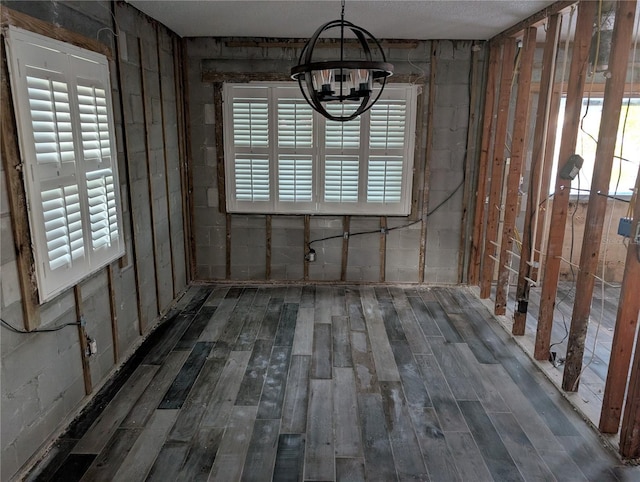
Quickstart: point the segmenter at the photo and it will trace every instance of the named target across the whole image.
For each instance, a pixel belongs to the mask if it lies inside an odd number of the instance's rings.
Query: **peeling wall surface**
[[[386,220],[388,228],[403,225],[419,218],[424,208],[427,212],[445,201],[428,219],[424,273],[425,282],[458,283],[463,211],[463,187],[469,122],[472,42],[421,41],[408,48],[386,48],[387,59],[395,65],[395,75],[412,75],[411,80],[422,87],[418,102],[413,198],[416,208],[413,217],[390,217]],[[267,220],[265,215],[231,215],[229,233],[226,215],[219,208],[218,193],[217,144],[215,130],[214,82],[203,81],[203,74],[237,74],[237,79],[259,79],[259,73],[286,73],[298,62],[300,47],[264,46],[260,39],[254,39],[257,46],[245,46],[251,42],[235,42],[231,39],[198,38],[187,40],[190,128],[193,170],[194,222],[196,280],[217,280],[227,278],[227,236],[230,235],[230,280],[265,280],[267,276],[266,258]],[[371,234],[349,238],[345,281],[359,282],[418,282],[421,235],[421,223],[387,233],[385,241],[380,237],[380,217],[351,216],[349,232],[379,231]],[[304,216],[272,215],[270,280],[304,280]],[[341,238],[313,243],[318,260],[308,265],[308,281],[335,281],[341,279],[343,242]],[[343,233],[343,216],[310,216],[310,241]],[[428,97],[432,48],[436,58],[433,126],[427,126]],[[431,158],[425,160],[427,129],[432,129]],[[482,47],[477,53],[481,72],[485,53]],[[422,206],[423,191],[428,188],[428,206]],[[425,165],[429,180],[425,186]]]
[[[103,1],[71,2],[3,2],[3,6],[102,42],[112,50],[111,74],[126,248],[126,258],[112,265],[119,363],[115,360],[107,270],[103,269],[79,284],[87,334],[97,341],[98,353],[88,359],[94,394],[141,340],[141,333],[147,333],[187,284],[183,219],[183,199],[180,173],[178,115],[174,66],[177,37],[126,4]],[[74,325],[54,333],[18,334],[1,328],[1,480],[10,481],[71,420],[86,400],[78,332]],[[3,169],[0,174],[1,318],[17,328],[23,329],[22,304],[7,192],[7,176]],[[39,307],[42,329],[77,321],[73,288]]]

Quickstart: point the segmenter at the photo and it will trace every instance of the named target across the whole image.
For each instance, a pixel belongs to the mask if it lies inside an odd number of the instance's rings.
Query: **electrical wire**
[[[31,330],[23,330],[15,327],[3,319],[0,318],[0,322],[3,327],[8,330],[18,334],[26,334],[43,333],[56,332],[61,330],[69,326],[77,326],[82,325],[82,322],[71,322],[49,328],[43,328]]]

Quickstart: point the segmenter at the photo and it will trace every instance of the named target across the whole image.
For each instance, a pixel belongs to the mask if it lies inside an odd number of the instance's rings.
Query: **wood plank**
[[[230,346],[235,344],[243,328],[245,322],[250,311],[253,300],[257,292],[257,288],[247,287],[243,291],[229,317],[229,319],[219,337],[219,341],[229,344]]]
[[[385,417],[381,394],[358,394],[358,404],[360,415],[365,463],[365,475],[367,481],[373,481],[388,482],[394,480],[398,480],[395,468],[389,435],[385,423]]]
[[[240,386],[236,400],[236,405],[244,405],[257,406],[259,401],[268,367],[272,349],[272,341],[266,340],[257,340],[254,345],[245,373]]]
[[[114,288],[114,283],[113,264],[106,265],[108,291],[109,295],[110,323],[111,321],[111,338],[114,364],[118,364],[119,360],[119,351],[120,353],[119,345],[118,322],[116,296]]]
[[[352,354],[355,376],[357,393],[379,393],[379,387],[377,373],[375,369],[374,362],[371,352],[371,349],[366,332],[351,331],[351,340]]]
[[[432,481],[462,481],[453,460],[453,457],[446,443],[445,436],[440,427],[437,416],[433,408],[416,408],[410,407],[409,412],[424,458],[429,477]]]
[[[237,406],[233,408],[230,419],[219,446],[217,455],[210,472],[208,481],[235,481],[240,480],[241,473],[247,452],[256,417],[257,407]]]
[[[177,418],[178,414],[178,410],[157,410],[152,413],[151,417],[131,448],[126,457],[118,467],[116,472],[111,479],[114,482],[129,482],[135,480],[143,480],[151,468],[159,453],[170,429]]]
[[[306,355],[293,355],[292,358],[286,385],[285,395],[282,414],[282,423],[280,429],[282,433],[304,433],[306,429],[309,384],[311,361],[311,357]]]
[[[145,481],[148,482],[161,482],[169,480],[177,480],[178,474],[187,456],[190,446],[186,443],[169,442],[164,444],[153,465]]]
[[[407,339],[401,324],[393,303],[389,297],[388,299],[380,300],[378,304],[380,309],[384,325],[389,341],[406,341]]]
[[[221,428],[225,428],[227,424],[233,408],[242,380],[242,376],[245,372],[250,358],[250,353],[245,351],[241,352],[236,352],[232,351],[209,399],[200,426],[204,428],[216,427]]]
[[[401,326],[413,354],[431,354],[431,349],[427,341],[425,336],[417,322],[416,317],[406,295],[402,289],[397,287],[390,287],[389,290],[392,296],[394,306]]]
[[[602,114],[594,162],[594,169],[590,191],[580,258],[580,263],[576,284],[576,291],[564,368],[562,388],[568,391],[577,391],[582,369],[586,335],[588,327],[594,285],[598,271],[598,262],[608,201],[608,197],[598,194],[608,191],[616,146],[625,82],[624,75],[613,75],[606,78],[605,92],[602,108]],[[612,38],[608,69],[612,72],[626,72],[635,20],[636,0],[616,3],[615,20]]]
[[[252,350],[255,341],[258,335],[262,321],[266,314],[268,301],[263,304],[258,298],[261,294],[262,289],[260,289],[248,314],[241,331],[238,336],[237,341],[232,348],[236,351]]]
[[[283,309],[279,325],[275,337],[274,346],[284,346],[291,347],[294,340],[298,309],[298,303],[285,303]]]
[[[305,480],[334,480],[335,468],[334,456],[333,417],[333,389],[331,380],[311,379],[310,384],[310,389],[307,428],[307,442],[305,456]]]
[[[426,307],[431,314],[433,319],[439,330],[447,341],[450,343],[461,343],[463,340],[453,324],[451,322],[448,314],[443,309],[438,301],[424,301]]]
[[[191,444],[187,455],[176,477],[175,481],[186,481],[203,482],[208,480],[208,476],[213,464],[224,432],[224,428],[204,428],[199,431]]]
[[[353,367],[350,342],[350,336],[347,316],[332,316],[332,331],[333,343],[332,347],[333,361],[333,367]]]
[[[468,431],[467,426],[448,384],[433,355],[417,355],[416,360],[424,381],[425,386],[428,387],[429,393],[435,410],[441,423],[442,428],[445,432],[450,431]]]
[[[280,434],[279,438],[274,470],[273,475],[273,480],[285,482],[296,482],[301,481],[303,476],[305,444],[304,436],[301,434]]]
[[[432,407],[432,403],[418,368],[414,357],[407,342],[395,341],[391,343],[395,359],[399,372],[407,403],[411,407],[423,408],[424,407]]]
[[[79,481],[83,475],[91,465],[96,458],[96,454],[72,454],[68,456],[53,476],[52,480],[69,481]]]
[[[158,408],[161,409],[176,409],[181,408],[195,381],[203,367],[213,347],[213,343],[209,342],[197,342],[194,347],[182,368],[165,394]]]
[[[612,454],[594,449],[593,445],[585,442],[585,438],[578,436],[562,436],[558,438],[560,442],[565,448],[567,453],[579,468],[588,480],[616,480],[612,469],[618,460]]]
[[[310,215],[304,215],[304,226],[303,231],[305,255],[303,265],[303,280],[308,280],[309,276],[309,262],[307,259],[306,254],[311,247],[310,242]]]
[[[257,337],[260,340],[269,340],[272,344],[275,337],[280,319],[284,303],[283,298],[276,298],[272,297],[269,301],[266,314],[262,321],[261,327]]]
[[[459,353],[456,347],[458,345],[448,343],[442,338],[431,337],[429,341],[438,364],[456,400],[478,400],[478,397],[471,383],[468,371],[458,362]]]
[[[384,283],[386,276],[386,252],[387,230],[387,220],[386,216],[382,216],[384,217],[380,217],[380,233],[379,264],[379,281]]]
[[[400,480],[428,480],[428,474],[409,414],[407,404],[402,392],[402,385],[397,382],[381,382],[381,389],[383,406],[385,417],[388,422],[388,429],[397,475]]]
[[[503,442],[480,403],[476,401],[460,401],[459,406],[469,427],[469,429],[474,438],[490,472],[496,480],[508,480],[513,481],[524,480]]]
[[[349,238],[348,236],[343,237],[342,248],[341,269],[340,280],[344,281],[346,280],[348,264]],[[350,216],[343,216],[343,233],[350,233]]]
[[[195,292],[186,305],[182,310],[183,313],[196,313],[204,306],[216,306],[220,303],[215,302],[211,303],[214,299],[217,300],[216,294],[218,290],[211,290],[211,288],[204,286],[195,287]]]
[[[364,462],[363,458],[341,458],[336,458],[336,482],[365,482]]]
[[[560,481],[567,480],[574,480],[577,482],[586,482],[587,479],[575,463],[565,451],[544,450],[540,450],[539,453],[553,474],[556,480]]]
[[[244,482],[259,482],[270,479],[273,472],[274,465],[277,452],[277,448],[279,425],[279,420],[273,419],[268,420],[255,420],[254,427],[249,444],[248,453],[244,463],[241,480]]]
[[[313,351],[314,310],[312,307],[299,307],[297,314],[297,318],[295,328],[293,344],[293,355],[311,355]]]
[[[620,433],[620,453],[625,457],[640,457],[640,333],[636,337],[634,358],[630,370],[628,390],[622,421],[622,425]],[[636,245],[637,250],[639,245]]]
[[[219,304],[209,322],[202,332],[198,340],[201,342],[213,342],[218,341],[228,323],[232,313],[238,301],[237,298],[231,297],[229,298],[225,297]]]
[[[438,336],[442,336],[442,333],[435,322],[430,311],[429,311],[421,298],[412,296],[407,298],[417,321],[425,337]]]
[[[503,218],[502,239],[500,245],[500,250],[494,309],[495,314],[503,316],[506,312],[507,290],[509,282],[510,272],[507,268],[511,266],[511,256],[508,252],[512,250],[516,227],[515,224],[519,209],[519,204],[521,177],[524,161],[528,147],[530,89],[536,45],[537,27],[529,27],[524,31],[523,46],[519,53],[519,58],[517,87],[510,153],[511,157],[505,189],[506,193],[503,209]]]
[[[85,392],[86,395],[92,394],[93,389],[92,385],[91,368],[89,362],[88,345],[89,341],[84,324],[81,323],[77,325],[77,330],[79,341],[80,355]],[[73,287],[76,320],[84,320],[82,297],[80,284]]]
[[[268,214],[265,218],[265,232],[266,230],[265,239],[265,280],[271,280],[272,256],[272,215]]]
[[[529,440],[513,414],[509,413],[493,413],[488,415],[505,445],[514,462],[526,479],[537,480],[553,480],[554,476]]]
[[[492,482],[495,480],[491,475],[472,435],[467,432],[445,432],[444,435],[460,477],[462,481]]]
[[[389,342],[380,310],[376,302],[372,288],[362,288],[361,293],[361,297],[366,324],[372,349],[371,350],[373,357],[378,378],[381,381],[400,381],[400,377]]]
[[[286,383],[291,357],[291,346],[275,346],[272,351],[258,407],[258,412],[257,417],[260,419],[280,419],[282,415],[282,410],[286,387]]]
[[[334,286],[331,291],[331,316],[347,316],[346,303],[346,289],[340,286]]]
[[[505,149],[507,138],[507,131],[509,116],[515,52],[515,39],[511,38],[501,39],[502,49],[501,72],[498,96],[498,106],[495,128],[495,135],[488,203],[482,266],[480,278],[480,298],[489,298],[494,271],[494,261],[488,256],[495,253],[493,243],[498,240],[499,221],[501,206],[501,194],[503,183],[503,171],[505,163]]]
[[[335,453],[336,457],[359,457],[363,455],[358,415],[357,398],[354,374],[352,368],[335,368],[333,379],[333,413],[334,427]]]
[[[355,288],[349,288],[345,290],[345,300],[347,312],[349,319],[350,329],[356,331],[364,331],[366,328],[360,297],[359,289]]]
[[[79,454],[100,453],[116,430],[127,415],[135,403],[144,391],[158,370],[158,366],[144,365],[140,365],[129,378],[120,390],[97,418],[86,433],[74,448],[73,453]]]
[[[467,318],[463,315],[450,315],[450,319],[458,331],[478,362],[482,364],[495,364],[499,363],[492,353],[477,335],[472,325],[468,323]]]
[[[316,323],[314,326],[312,362],[311,367],[311,378],[316,379],[330,379],[332,376],[332,328],[331,324],[323,323]]]
[[[332,314],[332,287],[321,285],[316,287],[314,318],[315,323],[330,323]]]
[[[300,303],[300,307],[311,308],[315,307],[315,290],[316,292],[315,286],[309,285],[305,285],[302,287],[302,291]]]
[[[153,378],[121,424],[121,428],[131,428],[144,427],[160,403],[164,395],[175,378],[188,357],[189,352],[183,351],[175,351],[170,353],[165,362],[158,370]]]
[[[164,329],[166,324],[166,331],[158,342],[151,349],[141,363],[155,365],[161,365],[166,359],[169,354],[175,347],[178,342],[192,323],[194,316],[193,314],[185,314],[182,313],[174,315],[163,322],[160,329]]]
[[[217,308],[217,306],[208,306],[202,308],[195,316],[192,321],[175,346],[173,350],[186,350],[191,351],[194,347],[199,338],[211,319]]]
[[[86,482],[112,480],[115,473],[131,449],[134,443],[140,434],[141,429],[125,429],[119,428],[115,432],[103,450],[96,458],[80,480]]]
[[[294,303],[299,305],[301,299],[302,293],[302,286],[296,285],[289,285],[286,289],[286,293],[284,297],[284,303]]]
[[[561,169],[558,169],[554,188],[554,194],[545,260],[544,272],[534,353],[534,358],[538,360],[547,360],[549,356],[549,349],[557,291],[561,259],[563,248],[570,189],[570,181],[562,179],[560,175]],[[593,23],[597,5],[593,2],[581,2],[578,7],[577,21],[575,30],[565,106],[564,119],[559,154],[559,163],[563,165],[575,151],[580,122],[584,88],[587,72],[588,59],[593,27]]]
[[[483,367],[478,361],[467,344],[456,344],[455,348],[458,354],[458,362],[467,376],[467,380],[472,386],[483,406],[487,412],[508,412],[509,408],[496,387],[487,380]]]

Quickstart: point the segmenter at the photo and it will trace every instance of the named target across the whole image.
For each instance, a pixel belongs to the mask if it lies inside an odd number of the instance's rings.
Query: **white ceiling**
[[[345,19],[368,30],[378,39],[440,39],[481,40],[490,38],[549,5],[555,1],[543,0],[346,0]],[[322,23],[340,18],[341,2],[337,0],[180,0],[167,1],[146,0],[126,0],[132,5],[162,23],[181,36],[248,37],[308,38]]]

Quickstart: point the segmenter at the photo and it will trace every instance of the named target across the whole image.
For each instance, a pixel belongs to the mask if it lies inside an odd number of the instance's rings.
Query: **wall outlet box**
[[[633,219],[626,217],[622,217],[624,218],[620,218],[618,229],[618,234],[625,237],[630,237],[631,233],[631,227]]]

